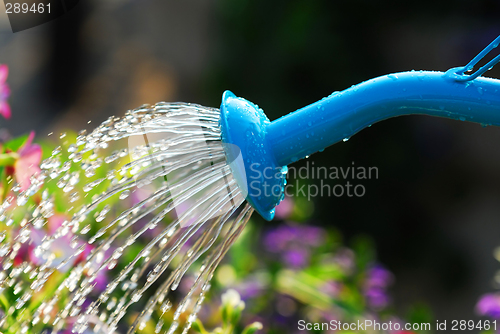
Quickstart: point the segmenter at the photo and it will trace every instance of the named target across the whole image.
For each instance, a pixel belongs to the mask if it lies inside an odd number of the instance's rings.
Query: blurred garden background
[[[47,134],[94,127],[111,115],[120,115],[142,104],[163,101],[183,101],[218,107],[223,91],[227,89],[258,104],[272,120],[339,90],[380,75],[407,70],[444,70],[465,64],[500,33],[500,2],[495,0],[457,1],[337,1],[295,0],[291,1],[235,0],[204,1],[126,0],[82,0],[73,10],[53,22],[13,34],[3,10],[0,15],[0,62],[9,66],[11,120],[0,119],[2,141],[35,130],[38,140],[47,141]],[[403,318],[416,314],[433,319],[479,319],[475,307],[480,297],[500,287],[500,185],[500,129],[421,116],[412,116],[388,120],[364,130],[344,143],[340,143],[299,163],[295,167],[313,162],[318,166],[377,166],[379,178],[365,182],[366,194],[362,197],[318,197],[310,201],[300,197],[285,202],[277,219],[267,223],[256,214],[244,241],[261,247],[261,252],[247,262],[249,268],[235,268],[250,247],[236,246],[225,265],[220,284],[237,289],[250,307],[245,310],[253,314],[273,314],[274,318],[254,318],[285,332],[279,325],[298,315],[301,304],[322,303],[297,294],[286,283],[278,289],[273,284],[273,312],[258,304],[261,286],[244,286],[238,275],[258,275],[251,282],[264,284],[292,270],[321,278],[321,263],[320,255],[329,253],[347,267],[325,282],[322,292],[335,300],[339,281],[347,280],[353,290],[364,291],[362,307],[372,307],[378,312],[390,303],[391,314]],[[384,292],[376,301],[362,281],[381,272]],[[265,240],[273,233],[275,238],[285,238],[281,248],[266,247]],[[307,233],[315,240],[303,245],[293,238]],[[365,278],[358,282],[353,278],[358,268]],[[487,74],[500,79],[498,67]],[[256,261],[265,263],[267,270],[264,274]],[[306,183],[320,180],[299,180]]]

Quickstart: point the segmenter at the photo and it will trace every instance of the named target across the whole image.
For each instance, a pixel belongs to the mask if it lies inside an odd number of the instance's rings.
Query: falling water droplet
[[[119,196],[119,199],[122,200],[126,198],[130,195],[130,191],[128,190],[123,191]]]
[[[52,152],[52,156],[55,156],[61,153],[61,146],[59,146],[55,148]]]
[[[155,333],[159,333],[162,330],[163,326],[163,321],[161,318],[156,325],[155,329]]]

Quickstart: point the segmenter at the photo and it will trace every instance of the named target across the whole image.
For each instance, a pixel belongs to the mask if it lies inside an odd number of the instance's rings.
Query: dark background
[[[51,23],[13,34],[3,11],[0,16],[0,62],[9,65],[13,116],[10,121],[0,120],[0,126],[17,135],[35,129],[39,138],[51,132],[95,126],[110,115],[121,115],[128,109],[162,100],[191,102],[217,107],[222,93],[226,89],[259,104],[272,120],[334,92],[379,75],[408,70],[444,70],[465,64],[500,33],[500,1],[486,0],[462,1],[375,1],[289,0],[285,1],[243,0],[204,1],[200,0],[169,1],[163,0],[82,0],[72,11]],[[382,122],[310,158],[318,166],[377,166],[380,178],[365,183],[367,194],[361,198],[317,198],[314,207],[314,223],[337,226],[348,240],[359,234],[367,234],[374,239],[379,258],[397,277],[393,292],[398,313],[403,316],[410,305],[423,300],[430,305],[437,319],[471,319],[479,296],[496,288],[495,274],[500,267],[492,254],[500,241],[500,130],[494,127],[484,128],[474,124],[420,116],[407,116]],[[500,65],[487,75],[500,78]]]

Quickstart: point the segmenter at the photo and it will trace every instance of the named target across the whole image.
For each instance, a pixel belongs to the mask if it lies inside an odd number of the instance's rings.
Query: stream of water
[[[215,269],[228,249],[244,228],[253,210],[246,202],[228,166],[220,138],[219,110],[191,104],[160,103],[127,112],[123,118],[111,117],[90,133],[80,132],[75,143],[56,148],[50,157],[41,163],[41,172],[32,178],[30,187],[23,191],[19,185],[14,185],[10,194],[0,208],[0,220],[8,227],[0,244],[1,265],[0,278],[0,292],[11,291],[18,297],[16,304],[3,312],[0,328],[8,333],[33,333],[38,327],[49,333],[71,328],[78,334],[90,330],[97,333],[123,332],[123,327],[133,334],[154,319],[157,333],[188,332],[200,309]],[[173,319],[162,318],[174,305],[170,297],[190,267],[196,267],[197,273],[188,293],[177,299]],[[58,201],[65,203],[65,220],[51,233],[46,233],[47,225],[56,214]],[[39,292],[60,272],[64,273],[52,295],[39,298]],[[30,248],[37,261],[16,261],[26,247]],[[133,325],[121,323],[129,311],[138,314]],[[72,251],[61,255],[60,245],[69,238]],[[104,288],[97,289],[99,277],[104,272],[109,278]],[[146,246],[138,250],[134,247],[139,239],[147,239]],[[8,316],[19,320],[18,329],[7,322]],[[67,140],[66,134],[61,134],[61,142]]]

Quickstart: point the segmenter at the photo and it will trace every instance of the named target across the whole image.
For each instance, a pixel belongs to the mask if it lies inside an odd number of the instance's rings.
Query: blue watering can
[[[258,106],[247,100],[236,96],[230,91],[225,92],[222,99],[220,124],[223,142],[227,144],[225,149],[228,159],[235,159],[237,154],[241,154],[243,166],[230,165],[240,187],[248,190],[247,201],[267,220],[274,218],[274,209],[284,197],[287,165],[308,156],[340,141],[379,121],[397,116],[415,114],[429,115],[479,123],[484,126],[489,125],[500,125],[500,80],[482,77],[484,73],[500,61],[499,54],[475,72],[471,73],[475,65],[500,44],[500,35],[465,66],[453,68],[445,72],[429,71],[414,71],[389,74],[366,81],[340,92],[336,92],[318,101],[271,122]],[[240,148],[236,153],[234,147]]]

